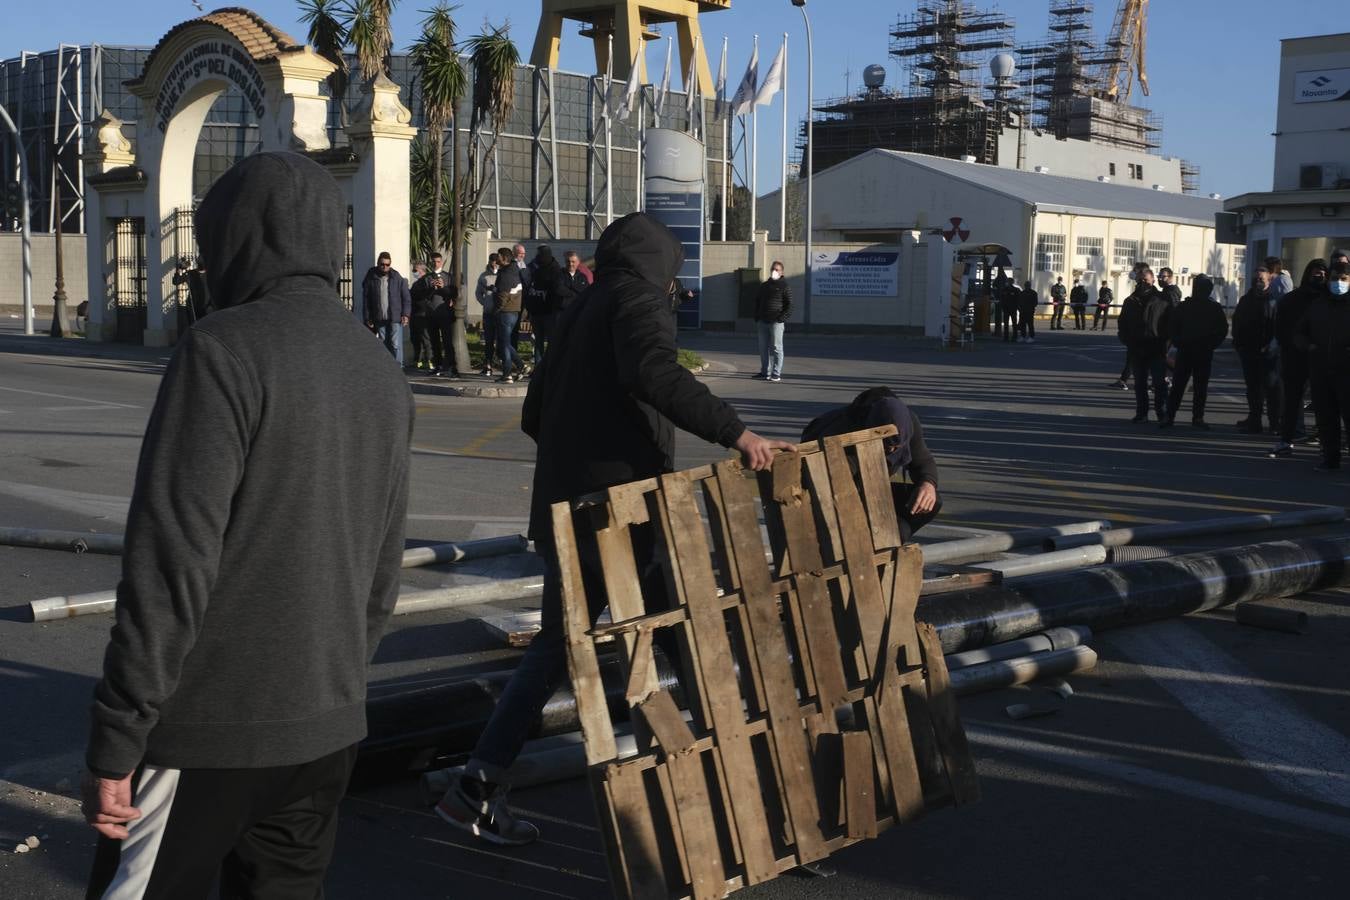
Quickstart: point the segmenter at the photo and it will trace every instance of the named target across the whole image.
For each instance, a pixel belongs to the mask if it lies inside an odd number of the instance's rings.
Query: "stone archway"
[[[215,98],[234,87],[244,96],[258,122],[262,149],[312,153],[328,149],[327,100],[320,92],[320,84],[333,70],[332,64],[249,10],[228,7],[182,23],[167,32],[150,54],[141,75],[126,86],[143,102],[133,144],[121,133],[121,123],[106,114],[97,124],[95,146],[86,159],[90,169],[89,257],[90,335],[106,341],[115,337],[119,277],[108,272],[115,263],[110,237],[118,222],[141,220],[145,237],[144,344],[165,347],[177,338],[177,323],[172,278],[177,249],[171,233],[176,211],[192,204],[192,170],[198,137]]]

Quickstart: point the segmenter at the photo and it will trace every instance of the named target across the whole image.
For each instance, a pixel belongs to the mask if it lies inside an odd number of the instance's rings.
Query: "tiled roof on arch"
[[[143,82],[161,49],[183,30],[205,23],[214,25],[226,31],[238,41],[255,62],[262,62],[277,57],[284,52],[300,50],[304,45],[291,36],[272,25],[255,12],[241,7],[226,7],[180,23],[168,31],[152,49],[139,76],[127,84],[134,85]]]

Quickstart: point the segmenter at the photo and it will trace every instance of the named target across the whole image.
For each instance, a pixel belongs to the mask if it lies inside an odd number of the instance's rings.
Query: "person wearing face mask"
[[[755,320],[757,324],[761,364],[759,373],[755,377],[773,382],[780,382],[783,359],[783,333],[792,305],[790,289],[783,275],[784,269],[782,261],[774,260],[771,266],[769,278],[761,284],[756,297]]]
[[[1329,270],[1327,290],[1314,298],[1295,332],[1294,343],[1308,353],[1309,372],[1313,404],[1320,440],[1322,460],[1315,468],[1320,472],[1340,469],[1342,449],[1342,424],[1350,432],[1350,264],[1338,263]]]
[[[1276,360],[1274,318],[1274,299],[1271,294],[1274,273],[1268,264],[1264,263],[1257,267],[1254,283],[1238,302],[1232,317],[1232,343],[1241,361],[1249,413],[1247,418],[1236,423],[1240,431],[1251,434],[1263,434],[1262,418],[1263,408],[1268,417],[1272,434],[1277,432],[1281,418],[1282,399],[1278,390],[1278,372],[1275,368]]]
[[[1299,325],[1307,313],[1313,301],[1327,291],[1327,263],[1321,259],[1313,259],[1305,268],[1300,286],[1277,300],[1275,315],[1275,335],[1280,347],[1279,365],[1283,395],[1283,406],[1279,441],[1268,455],[1272,458],[1287,457],[1293,455],[1293,444],[1303,430],[1303,399],[1308,380],[1308,356],[1306,351],[1298,346],[1295,336]]]

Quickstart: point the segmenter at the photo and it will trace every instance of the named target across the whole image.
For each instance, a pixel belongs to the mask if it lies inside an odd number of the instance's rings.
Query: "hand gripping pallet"
[[[630,898],[718,897],[820,858],[935,806],[968,803],[978,798],[978,786],[936,633],[913,618],[922,578],[922,551],[901,541],[884,457],[883,438],[896,432],[890,426],[823,440],[777,456],[771,471],[756,476],[730,461],[623,485],[551,509],[561,571],[569,666],[584,736],[590,774],[616,894]],[[616,645],[625,665],[627,705],[637,739],[638,755],[620,759],[597,664],[597,641]],[[680,656],[682,699],[658,688],[652,638],[668,628]],[[613,624],[592,627],[586,591],[607,593]],[[633,548],[655,539],[655,562],[640,573]],[[584,579],[581,546],[599,558],[598,585]],[[772,553],[762,544],[761,511]]]

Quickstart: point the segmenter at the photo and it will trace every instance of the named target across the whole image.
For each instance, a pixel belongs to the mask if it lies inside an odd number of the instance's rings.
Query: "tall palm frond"
[[[307,40],[319,56],[333,63],[335,68],[327,80],[331,97],[338,103],[343,125],[346,121],[345,94],[351,76],[345,53],[348,42],[351,23],[351,12],[345,0],[299,0],[302,21],[308,24]]]
[[[490,121],[495,131],[499,131],[514,110],[515,96],[515,70],[520,64],[519,52],[509,36],[509,23],[499,28],[484,31],[470,39],[469,46],[474,69],[473,124],[479,126]]]
[[[349,0],[350,23],[349,38],[357,54],[359,67],[364,81],[369,81],[381,73],[391,75],[390,53],[393,45],[390,18],[398,0]]]
[[[432,199],[430,238],[432,249],[440,249],[442,233],[454,233],[454,229],[441,229],[442,205],[447,191],[442,177],[444,153],[444,133],[447,125],[454,126],[455,112],[467,89],[467,77],[455,46],[455,25],[452,13],[456,9],[442,0],[433,9],[426,11],[421,36],[411,49],[413,63],[420,77],[425,131],[433,158]]]

